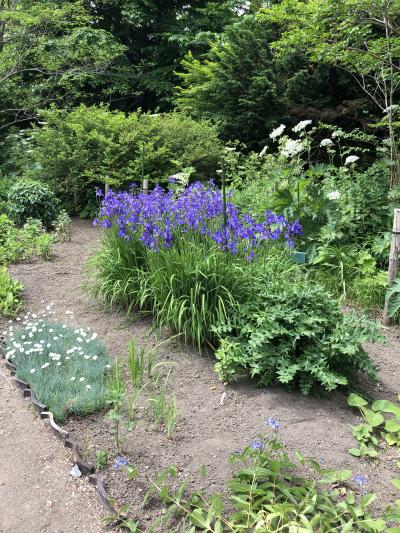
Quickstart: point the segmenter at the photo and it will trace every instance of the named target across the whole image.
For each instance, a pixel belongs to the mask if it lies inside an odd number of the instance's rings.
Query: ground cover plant
[[[376,459],[379,455],[379,448],[384,440],[390,446],[400,447],[400,406],[387,400],[376,400],[370,405],[365,399],[358,395],[353,393],[348,397],[348,405],[354,408],[358,408],[363,419],[363,422],[352,428],[353,434],[358,443],[358,447],[354,447],[348,450],[351,454],[357,457],[361,456]]]
[[[52,246],[55,239],[52,234],[46,232],[41,221],[37,219],[29,219],[19,228],[4,214],[0,214],[0,263],[10,263],[24,261],[31,261],[35,256],[48,261],[51,256]]]
[[[297,452],[295,459],[288,456],[284,446],[276,436],[260,436],[242,451],[238,450],[229,460],[234,475],[227,483],[229,502],[228,506],[220,493],[210,495],[202,491],[189,494],[185,482],[176,487],[170,482],[177,478],[177,469],[172,466],[149,481],[149,488],[143,500],[144,507],[154,495],[158,495],[167,509],[161,518],[153,520],[149,528],[141,529],[141,522],[123,518],[123,509],[119,517],[124,528],[132,532],[154,531],[157,526],[170,533],[194,533],[198,531],[213,533],[238,533],[242,531],[277,532],[303,532],[362,531],[372,533],[386,532],[397,533],[400,516],[399,504],[389,505],[384,513],[375,513],[369,509],[378,496],[365,490],[366,478],[361,475],[353,475],[352,470],[336,470],[324,468],[315,460],[306,458]],[[277,420],[269,419],[265,422],[276,431],[280,426]],[[306,464],[311,472],[308,478],[301,473]],[[133,469],[132,464],[120,462],[122,468]],[[204,480],[208,472],[203,465],[201,474]],[[400,480],[392,480],[398,489]]]
[[[69,415],[83,416],[96,411],[105,405],[106,391],[106,373],[111,364],[103,344],[89,328],[75,328],[53,320],[50,306],[39,316],[29,312],[18,325],[9,327],[6,343],[6,355],[17,367],[16,376],[29,384],[38,400],[45,404],[53,414],[56,421],[61,422]]]
[[[246,372],[264,386],[276,382],[294,387],[298,386],[304,395],[317,387],[330,391],[353,382],[358,372],[361,372],[377,383],[377,373],[371,360],[363,347],[364,342],[383,340],[378,324],[357,315],[353,312],[343,314],[336,300],[327,298],[326,292],[314,283],[290,284],[262,279],[255,283],[254,299],[228,314],[228,318],[215,325],[215,330],[220,336],[221,343],[215,355],[218,361],[215,368],[223,382],[232,382],[237,375]]]
[[[23,287],[21,283],[13,279],[5,266],[0,267],[0,315],[11,317],[17,315],[22,305],[21,298]]]

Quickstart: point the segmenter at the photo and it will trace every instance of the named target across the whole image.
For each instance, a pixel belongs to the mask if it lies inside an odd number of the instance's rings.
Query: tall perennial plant
[[[258,219],[248,212],[241,212],[232,202],[229,194],[226,202],[222,192],[212,183],[206,185],[196,182],[180,192],[166,191],[158,187],[147,194],[142,192],[108,193],[103,201],[99,218],[94,222],[106,229],[102,249],[91,263],[94,280],[94,294],[108,304],[116,304],[149,311],[160,326],[165,326],[201,349],[206,345],[216,346],[216,336],[212,326],[226,317],[228,310],[248,300],[252,292],[252,281],[261,268],[266,269],[266,256],[276,254],[279,247],[266,244],[283,240],[290,248],[302,230],[298,220],[291,223],[283,217],[268,211]],[[283,270],[292,268],[287,250],[278,254]]]

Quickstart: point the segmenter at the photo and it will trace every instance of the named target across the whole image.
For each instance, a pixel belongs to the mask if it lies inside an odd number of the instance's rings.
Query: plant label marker
[[[390,287],[397,275],[399,267],[400,239],[400,209],[394,209],[394,215],[391,246],[389,259],[388,278],[388,287]],[[383,320],[384,325],[390,325],[391,320],[388,314],[389,300],[386,296],[384,309]]]

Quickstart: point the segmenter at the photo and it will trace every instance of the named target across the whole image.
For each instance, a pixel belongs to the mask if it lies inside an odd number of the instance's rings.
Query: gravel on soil
[[[139,401],[139,422],[132,432],[124,434],[123,455],[140,470],[139,478],[130,482],[124,472],[109,467],[104,472],[107,488],[119,503],[128,503],[132,508],[132,516],[144,524],[163,511],[161,507],[141,510],[140,503],[151,479],[161,470],[171,465],[177,465],[179,481],[186,480],[190,489],[205,487],[208,491],[221,491],[232,473],[227,460],[232,451],[243,448],[259,434],[265,432],[265,419],[272,417],[278,419],[282,427],[278,432],[290,455],[297,450],[323,463],[326,468],[351,468],[354,475],[361,474],[368,477],[367,490],[377,492],[381,506],[397,497],[396,491],[390,484],[390,480],[399,477],[396,465],[398,458],[397,451],[390,449],[381,450],[379,459],[373,463],[352,457],[347,450],[355,445],[349,425],[360,423],[360,418],[347,407],[345,393],[335,393],[323,398],[309,397],[277,387],[257,389],[247,379],[228,387],[221,384],[213,370],[213,361],[188,348],[182,348],[171,340],[159,344],[157,351],[158,360],[169,363],[162,366],[164,375],[170,371],[167,389],[170,395],[175,390],[179,416],[172,440],[145,421],[147,408]],[[138,344],[153,347],[159,343],[148,320],[138,319],[128,324],[123,314],[106,311],[95,301],[82,292],[85,261],[99,246],[100,233],[89,222],[76,220],[72,229],[72,242],[58,245],[52,262],[14,265],[10,272],[25,285],[25,307],[35,312],[44,308],[40,301],[53,302],[56,315],[65,316],[65,310],[73,310],[76,324],[85,327],[90,326],[103,340],[112,356],[126,358],[128,342],[134,336]],[[400,365],[400,329],[395,327],[383,331],[387,337],[387,345],[368,345],[368,350],[379,370],[380,382],[379,387],[368,390],[373,397],[395,400],[399,390],[398,380]],[[106,413],[98,413],[82,420],[70,420],[67,425],[72,437],[83,443],[88,458],[93,460],[98,449],[108,451],[112,457],[116,455],[113,436]],[[206,483],[201,479],[200,470],[204,463],[208,472]]]
[[[71,467],[70,457],[68,452],[33,411],[29,406],[28,400],[24,400],[15,388],[5,367],[1,363],[0,368],[0,533],[100,533],[104,531],[101,519],[102,510],[98,501],[93,487],[89,485],[87,479],[74,480],[69,474]]]

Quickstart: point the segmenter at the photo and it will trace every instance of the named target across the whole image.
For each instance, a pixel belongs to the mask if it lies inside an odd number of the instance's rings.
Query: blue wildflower
[[[353,479],[359,486],[361,489],[367,482],[368,484],[368,479],[366,476],[360,475],[358,475],[353,478]]]
[[[250,442],[250,448],[254,450],[260,450],[260,451],[264,450],[265,446],[263,442],[258,440],[257,440]]]
[[[122,457],[117,457],[115,460],[114,464],[114,468],[117,470],[118,470],[125,466],[129,464],[128,460],[126,458]]]
[[[263,221],[259,222],[249,213],[241,213],[238,208],[229,201],[226,204],[226,225],[224,213],[224,204],[222,192],[211,183],[207,186],[196,181],[175,197],[173,191],[165,191],[159,185],[148,193],[139,192],[108,193],[104,199],[100,211],[99,223],[105,229],[117,224],[120,236],[128,240],[134,237],[142,241],[147,248],[155,252],[162,248],[170,248],[189,231],[196,231],[206,238],[215,242],[221,250],[233,255],[241,254],[251,262],[262,242],[283,237],[289,247],[293,246],[294,237],[301,234],[301,224],[297,221],[290,223],[282,216],[266,211]],[[170,183],[177,176],[170,176]]]
[[[282,427],[276,419],[272,418],[268,418],[265,422],[265,424],[271,427],[272,429],[277,430],[281,428]]]

